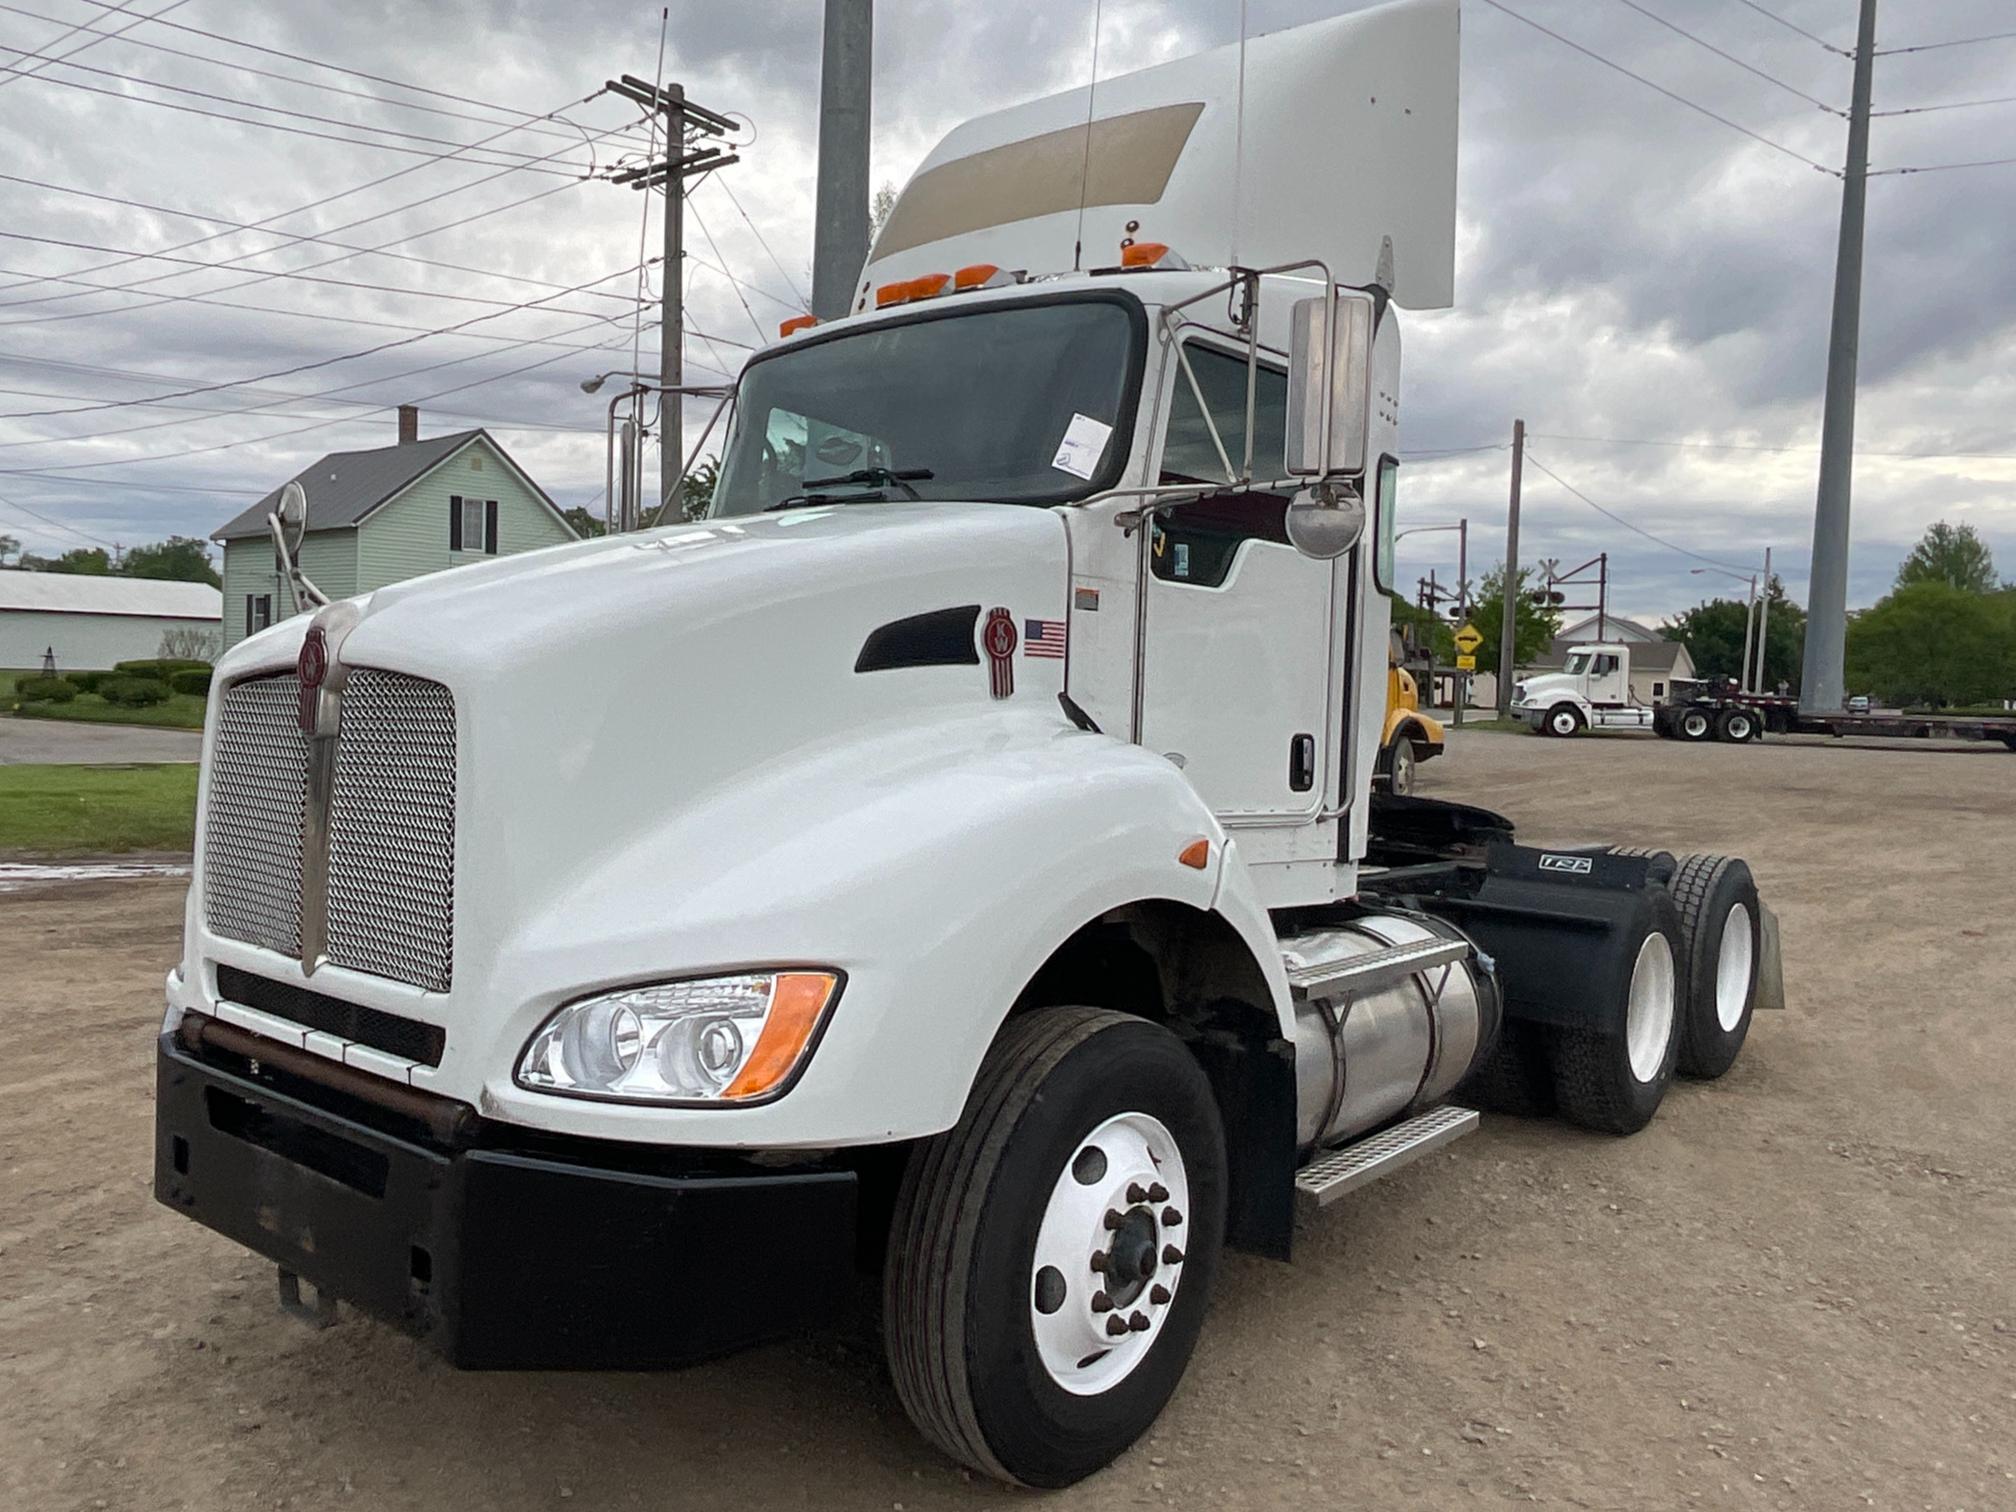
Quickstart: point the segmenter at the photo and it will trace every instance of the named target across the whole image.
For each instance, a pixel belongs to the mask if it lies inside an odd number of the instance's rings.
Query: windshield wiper
[[[880,484],[901,487],[912,501],[920,498],[916,490],[909,485],[912,480],[927,480],[936,476],[930,468],[915,468],[896,470],[884,467],[867,467],[839,476],[823,478],[804,478],[800,485],[809,490],[838,485]]]
[[[880,489],[867,492],[844,495],[820,493],[810,493],[789,497],[764,507],[763,512],[774,512],[791,509],[813,507],[831,504],[849,504],[859,502],[887,502],[888,494]]]

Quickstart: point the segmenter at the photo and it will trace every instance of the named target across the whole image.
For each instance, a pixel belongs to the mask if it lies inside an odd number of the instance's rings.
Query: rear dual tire
[[[1754,1009],[1762,949],[1760,898],[1747,864],[1738,858],[1696,854],[1683,860],[1671,884],[1685,940],[1686,982],[1678,1061],[1681,1074],[1706,1080],[1719,1077],[1731,1068],[1744,1045]]]
[[[1045,1489],[1070,1485],[1110,1463],[1153,1424],[1186,1369],[1201,1328],[1222,1244],[1227,1179],[1223,1129],[1209,1082],[1181,1041],[1157,1024],[1106,1010],[1060,1007],[1011,1019],[987,1054],[958,1125],[915,1148],[900,1184],[884,1281],[884,1341],[899,1396],[918,1429],[953,1459],[997,1479]]]
[[[1606,1032],[1566,1028],[1553,1030],[1549,1058],[1556,1107],[1566,1122],[1595,1131],[1621,1135],[1641,1130],[1657,1111],[1674,1076],[1680,1043],[1685,942],[1678,908],[1662,889],[1646,893],[1653,915],[1640,938],[1625,980],[1625,999],[1618,1029]]]

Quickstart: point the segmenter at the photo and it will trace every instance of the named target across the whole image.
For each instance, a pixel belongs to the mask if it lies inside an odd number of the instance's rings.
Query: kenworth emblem
[[[321,688],[329,667],[327,637],[323,628],[318,624],[308,630],[297,659],[297,675],[299,687],[298,717],[301,731],[312,739],[317,733],[317,713]]]
[[[299,724],[307,740],[306,790],[303,816],[300,909],[301,966],[305,975],[312,975],[327,959],[330,822],[342,696],[348,675],[341,658],[342,644],[361,616],[357,606],[347,600],[321,608],[307,632],[297,658],[296,671],[299,684]]]
[[[990,660],[990,689],[996,699],[1008,698],[1013,693],[1013,657],[1019,640],[1012,615],[1006,607],[996,607],[990,611],[982,633],[983,646]]]

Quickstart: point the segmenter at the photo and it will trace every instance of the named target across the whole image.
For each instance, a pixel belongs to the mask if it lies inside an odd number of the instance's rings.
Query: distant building
[[[349,597],[426,573],[566,542],[577,538],[555,504],[486,431],[477,429],[420,440],[417,411],[401,406],[398,445],[326,455],[294,477],[307,494],[308,517],[299,566],[331,599]],[[278,561],[266,521],[282,491],[278,488],[213,534],[223,545],[224,642],[227,646],[300,610]]]
[[[1663,638],[1657,629],[1647,627],[1639,622],[1612,614],[1602,616],[1599,630],[1599,616],[1590,613],[1586,618],[1562,628],[1555,638],[1555,645],[1588,643],[1599,641],[1637,645],[1643,643],[1660,643]]]
[[[177,641],[201,642],[209,655],[216,653],[223,599],[216,587],[201,583],[17,570],[0,570],[0,668],[38,670],[52,653],[59,672],[109,669],[118,661],[154,658],[162,653],[164,636],[174,632]]]

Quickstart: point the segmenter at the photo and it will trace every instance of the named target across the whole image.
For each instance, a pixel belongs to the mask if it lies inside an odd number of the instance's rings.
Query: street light
[[[1469,585],[1467,575],[1467,536],[1468,522],[1465,518],[1455,523],[1418,526],[1395,533],[1394,540],[1396,548],[1399,541],[1412,534],[1456,531],[1459,535],[1459,564],[1457,598],[1462,621],[1469,623]],[[1453,691],[1452,712],[1454,726],[1461,728],[1468,693],[1469,673],[1458,669],[1456,673],[1457,684]],[[1430,696],[1433,700],[1433,663],[1431,642],[1430,661]]]

